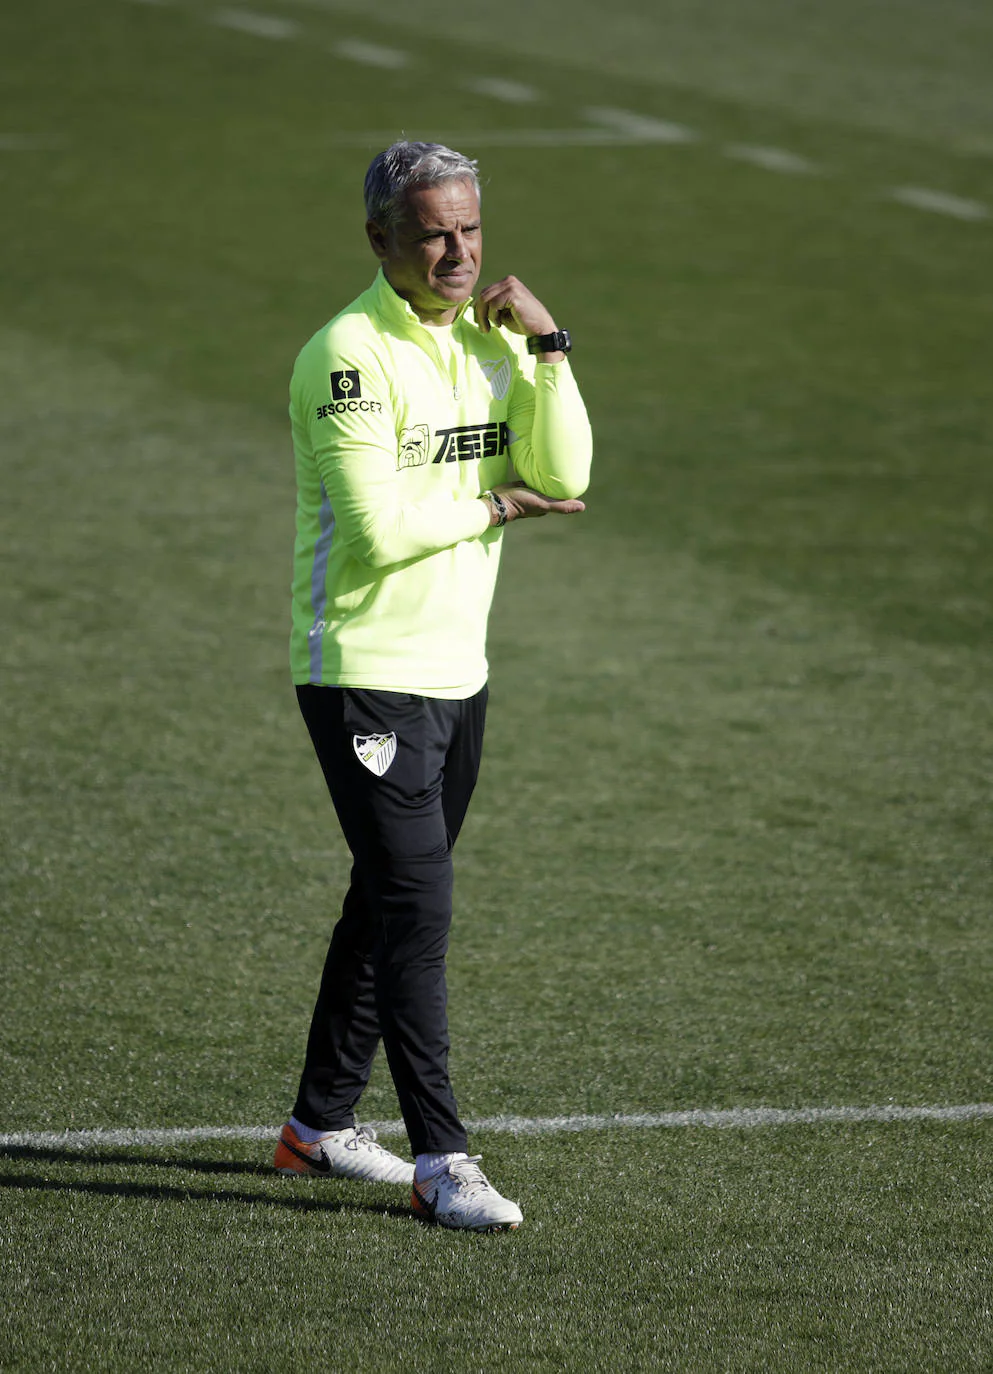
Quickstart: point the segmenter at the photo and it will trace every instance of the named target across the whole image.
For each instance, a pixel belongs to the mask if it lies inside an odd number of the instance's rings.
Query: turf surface
[[[975,151],[983,91],[958,57],[963,109],[955,130],[843,106],[851,73],[820,55],[817,81],[836,85],[838,119],[806,100],[728,90],[719,65],[675,86],[636,6],[618,14],[644,37],[641,77],[565,44],[560,61],[520,55],[506,74],[541,91],[535,104],[496,103],[461,84],[494,66],[480,34],[279,4],[301,27],[283,42],[231,30],[206,7],[45,1],[0,15],[0,50],[14,56],[0,99],[0,174],[7,270],[0,278],[3,672],[3,1133],[89,1128],[279,1123],[291,1099],[317,974],[347,867],[285,674],[293,483],[284,411],[288,368],[301,341],[371,276],[357,191],[377,133],[478,134],[486,181],[486,279],[514,271],[548,299],[578,340],[574,362],[597,430],[597,475],[583,519],[512,530],[491,630],[492,708],[484,775],[460,845],[451,975],[455,1081],[467,1117],[988,1101],[991,1057],[989,357],[993,221],[968,222],[895,204],[886,189],[909,183],[993,205],[993,168]],[[9,1145],[0,1154],[0,1368],[270,1369],[289,1361],[395,1369],[978,1369],[991,1365],[988,1121],[477,1138],[488,1172],[525,1209],[526,1227],[498,1240],[425,1232],[393,1190],[295,1186],[267,1173],[268,1149],[251,1142],[87,1151]],[[588,129],[591,106],[681,121],[700,136],[684,145],[513,147],[530,129]],[[951,44],[910,4],[889,37],[888,69],[910,72],[930,43],[940,72]],[[784,176],[725,155],[730,143],[788,148],[824,171]],[[373,69],[334,56],[343,36],[408,52],[407,68]],[[371,1119],[397,1116],[381,1066],[367,1096]],[[779,10],[755,1],[746,28],[760,36]],[[683,14],[686,50],[703,42]]]

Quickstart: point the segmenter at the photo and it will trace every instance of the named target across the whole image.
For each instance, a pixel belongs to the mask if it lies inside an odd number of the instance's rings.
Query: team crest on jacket
[[[397,747],[397,738],[393,732],[386,734],[373,734],[365,736],[353,735],[353,747],[358,760],[367,770],[380,777],[387,771],[395,758]]]
[[[398,470],[424,465],[428,462],[429,454],[430,431],[427,425],[419,424],[402,430],[399,436],[398,460],[397,464]]]
[[[481,361],[480,365],[490,385],[494,398],[500,400],[506,396],[510,386],[512,373],[509,358]]]

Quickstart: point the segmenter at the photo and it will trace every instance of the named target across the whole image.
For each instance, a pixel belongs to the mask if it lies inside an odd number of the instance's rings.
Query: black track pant
[[[335,687],[299,686],[296,693],[353,860],[350,885],[331,940],[310,1032],[294,1116],[311,1127],[335,1131],[354,1124],[354,1108],[368,1080],[378,1041],[382,1038],[413,1153],[465,1151],[467,1142],[448,1075],[449,1047],[445,963],[452,909],[452,851],[476,783],[481,753],[488,689],[465,701],[440,700],[398,693]]]

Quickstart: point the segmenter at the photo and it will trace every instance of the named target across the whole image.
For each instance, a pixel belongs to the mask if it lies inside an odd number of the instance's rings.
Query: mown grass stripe
[[[539,1118],[500,1116],[471,1120],[466,1125],[473,1132],[519,1135],[542,1135],[604,1131],[614,1129],[666,1129],[696,1127],[715,1129],[752,1129],[760,1127],[871,1123],[899,1123],[924,1121],[959,1122],[993,1118],[993,1102],[943,1106],[932,1105],[912,1106],[887,1105],[819,1107],[788,1109],[765,1108],[697,1109],[659,1113],[566,1116]],[[0,1148],[56,1148],[82,1150],[124,1146],[165,1146],[201,1140],[273,1140],[280,1129],[278,1125],[264,1126],[216,1126],[157,1128],[109,1128],[59,1132],[19,1132],[0,1134]],[[391,1120],[371,1123],[379,1134],[396,1135],[404,1133],[403,1121]]]

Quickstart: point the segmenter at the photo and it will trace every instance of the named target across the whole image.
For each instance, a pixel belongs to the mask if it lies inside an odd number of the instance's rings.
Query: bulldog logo
[[[422,465],[428,463],[429,453],[430,433],[427,425],[416,425],[401,431],[399,438],[398,460],[397,464],[398,470]]]

